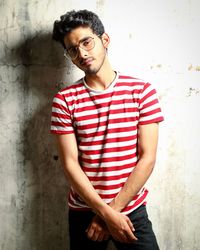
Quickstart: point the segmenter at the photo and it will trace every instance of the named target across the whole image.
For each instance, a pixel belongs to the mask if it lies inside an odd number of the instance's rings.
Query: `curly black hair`
[[[104,26],[98,16],[94,13],[90,11],[86,10],[81,10],[77,11],[73,10],[68,12],[60,17],[60,20],[56,20],[54,23],[52,36],[53,40],[60,42],[63,46],[65,49],[64,39],[65,35],[72,31],[72,30],[81,26],[90,27],[93,32],[94,33],[99,36],[101,36],[105,31]]]

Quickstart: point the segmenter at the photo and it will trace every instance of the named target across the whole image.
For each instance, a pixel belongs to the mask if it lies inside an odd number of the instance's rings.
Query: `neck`
[[[112,83],[114,79],[116,74],[115,73],[112,68],[109,62],[107,61],[103,67],[95,74],[86,74],[85,76],[85,80],[88,86],[96,90],[104,90],[108,88],[111,83]]]

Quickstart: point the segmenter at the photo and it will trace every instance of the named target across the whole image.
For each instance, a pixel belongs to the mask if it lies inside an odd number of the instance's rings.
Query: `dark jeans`
[[[146,210],[146,206],[143,205],[128,215],[133,223],[135,230],[134,234],[139,239],[135,243],[127,244],[118,242],[113,239],[111,239],[118,250],[159,250],[159,248],[153,231],[151,222],[148,218],[147,212]],[[107,250],[108,241],[104,241],[100,242],[89,240],[86,235],[85,231],[89,225],[95,213],[88,211],[79,211],[69,210],[69,223],[70,245],[70,250],[80,250],[84,249],[91,250]]]

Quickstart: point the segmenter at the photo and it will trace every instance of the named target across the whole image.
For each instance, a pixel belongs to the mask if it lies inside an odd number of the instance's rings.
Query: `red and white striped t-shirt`
[[[64,134],[75,133],[77,138],[77,145],[78,145],[80,165],[99,195],[106,203],[110,203],[120,190],[133,170],[138,160],[137,153],[137,149],[138,125],[143,125],[162,121],[163,119],[156,92],[152,85],[141,80],[128,76],[117,74],[116,78],[106,90],[101,91],[92,89],[85,83],[84,78],[65,88],[56,94],[53,100],[52,112],[51,133],[58,134]],[[148,191],[144,186],[123,211],[126,215],[145,202]],[[70,208],[79,210],[89,209],[87,205],[75,192],[71,187],[68,202]]]

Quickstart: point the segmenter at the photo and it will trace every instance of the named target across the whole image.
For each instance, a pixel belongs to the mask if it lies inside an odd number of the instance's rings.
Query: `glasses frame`
[[[90,50],[94,49],[95,45],[96,45],[95,42],[95,37],[93,37],[89,36],[79,41],[79,43],[75,46],[69,47],[71,48],[65,49],[64,50],[64,54],[63,54],[66,59],[68,59],[75,60],[78,56],[78,49],[79,47],[84,50],[86,51],[90,51]],[[84,49],[86,48],[81,47],[81,43],[82,43],[86,40],[88,39],[91,38],[93,42],[93,47],[92,47],[89,49]],[[76,56],[72,57],[70,55],[68,52],[69,49],[71,49],[72,48],[76,48]],[[101,35],[98,35],[99,38]]]

